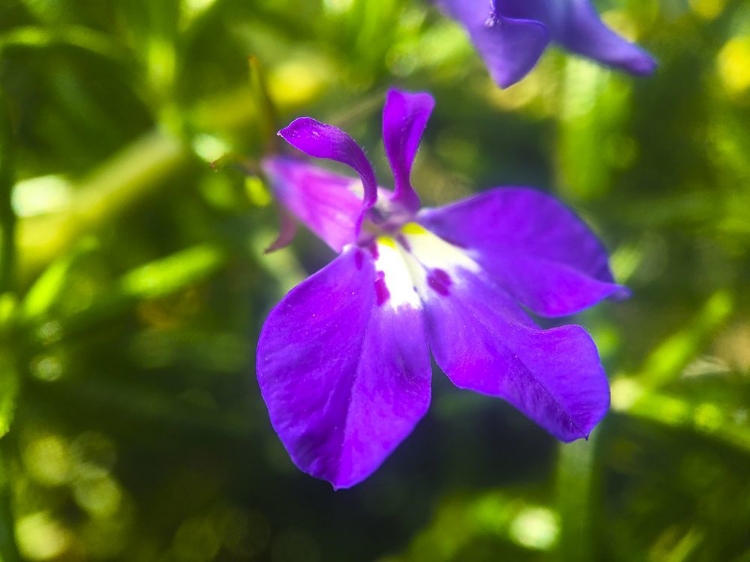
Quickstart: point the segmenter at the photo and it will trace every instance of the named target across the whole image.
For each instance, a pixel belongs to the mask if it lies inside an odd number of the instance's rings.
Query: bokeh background
[[[609,25],[648,48],[661,63],[653,78],[634,79],[552,49],[525,80],[505,92],[495,88],[460,27],[420,0],[0,0],[0,561],[116,561],[144,562],[270,561],[275,562],[402,562],[557,561],[750,562],[750,4],[745,0],[603,0],[594,2]],[[380,143],[380,107],[389,86],[432,91],[438,103],[416,162],[414,182],[426,205],[440,204],[495,185],[531,185],[558,195],[587,220],[610,248],[616,277],[634,290],[630,301],[601,305],[576,318],[596,339],[612,383],[612,411],[588,441],[562,446],[504,403],[454,389],[437,370],[432,410],[411,436],[373,477],[353,489],[338,491],[295,470],[271,428],[254,377],[254,349],[263,317],[285,291],[332,258],[328,250],[305,231],[284,251],[262,254],[277,232],[276,211],[261,180],[245,175],[265,152],[276,150],[274,130],[303,114],[344,127],[368,149],[383,185],[391,181]]]

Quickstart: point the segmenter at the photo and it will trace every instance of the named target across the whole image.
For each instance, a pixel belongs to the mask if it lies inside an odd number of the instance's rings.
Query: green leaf
[[[69,317],[59,319],[61,333],[67,335],[83,330],[116,317],[133,307],[137,303],[143,300],[167,296],[202,280],[214,273],[226,263],[227,253],[220,247],[209,244],[202,244],[179,252],[136,268],[122,276],[113,286],[108,288],[96,299],[90,307]]]
[[[14,416],[19,387],[19,380],[17,368],[14,355],[6,348],[0,348],[0,437],[6,434],[10,428],[13,417]]]
[[[98,247],[97,241],[92,238],[85,238],[69,252],[61,256],[48,266],[31,287],[23,299],[21,314],[22,320],[26,322],[37,321],[47,313],[63,292],[68,274],[82,256],[87,254]]]

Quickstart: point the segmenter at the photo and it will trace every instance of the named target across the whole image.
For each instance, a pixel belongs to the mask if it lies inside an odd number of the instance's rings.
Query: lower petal
[[[303,471],[332,483],[335,488],[350,487],[368,477],[409,433],[427,410],[430,398],[430,364],[421,311],[403,302],[393,307],[376,268],[380,264],[360,248],[348,247],[335,261],[291,291],[270,314],[260,334],[257,359],[258,380],[273,426],[296,465]],[[386,271],[385,283],[391,279]]]
[[[410,227],[404,231],[412,255],[424,270],[424,281],[417,283],[424,306],[429,345],[438,365],[457,386],[504,399],[563,442],[585,437],[605,414],[609,406],[609,387],[594,344],[589,335],[579,326],[565,326],[549,330],[540,330],[506,292],[493,282],[479,266],[457,248],[426,232]]]

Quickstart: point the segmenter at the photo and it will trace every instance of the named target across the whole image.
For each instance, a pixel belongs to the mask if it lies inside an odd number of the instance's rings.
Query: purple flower
[[[657,64],[652,57],[642,49],[619,36],[603,24],[589,0],[436,0],[437,5],[466,28],[472,41],[484,60],[494,81],[502,88],[509,87],[524,77],[534,66],[550,41],[557,43],[570,51],[616,68],[638,75],[650,74]]]
[[[309,155],[346,164],[358,172],[359,180],[328,172],[294,158],[273,156],[262,163],[276,196],[289,211],[341,254],[331,263],[294,288],[269,314],[259,338],[257,361],[258,380],[273,425],[295,464],[303,471],[345,489],[367,478],[411,431],[429,407],[431,370],[430,355],[456,386],[506,400],[561,441],[585,438],[609,409],[609,387],[592,339],[580,326],[568,325],[542,331],[524,310],[551,317],[575,313],[609,296],[624,296],[628,290],[614,283],[605,249],[581,220],[552,197],[528,188],[496,188],[444,207],[419,209],[419,198],[410,183],[410,169],[434,103],[430,94],[389,91],[383,114],[383,141],[396,183],[394,191],[378,187],[370,163],[354,140],[339,129],[307,117],[297,119],[279,133],[290,144]]]

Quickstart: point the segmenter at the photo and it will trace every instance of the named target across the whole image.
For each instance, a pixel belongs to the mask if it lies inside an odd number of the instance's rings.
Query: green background
[[[496,89],[460,27],[420,0],[0,0],[0,560],[187,562],[266,560],[274,562],[381,561],[750,562],[750,5],[744,0],[613,0],[594,2],[608,23],[652,52],[660,64],[654,76],[636,80],[551,48],[528,78],[504,92]],[[432,92],[438,102],[415,166],[414,182],[426,205],[441,204],[494,185],[531,185],[554,193],[584,217],[610,248],[615,276],[635,293],[626,302],[602,304],[575,319],[594,334],[612,383],[612,410],[588,441],[562,446],[504,403],[457,390],[436,370],[432,408],[413,434],[371,478],[352,490],[337,491],[295,469],[272,430],[254,378],[254,349],[263,317],[288,289],[332,258],[320,242],[302,231],[290,248],[264,256],[277,230],[276,212],[262,184],[242,174],[276,146],[275,130],[301,114],[346,128],[369,151],[382,185],[392,182],[379,141],[383,94],[391,86]]]

